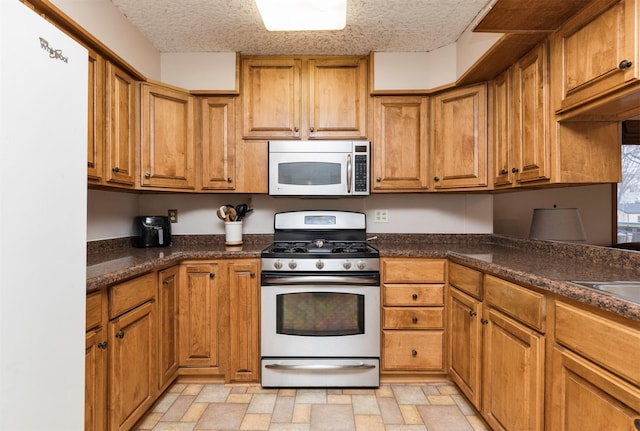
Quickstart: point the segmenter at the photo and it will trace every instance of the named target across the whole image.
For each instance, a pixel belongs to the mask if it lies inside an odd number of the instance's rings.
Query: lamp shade
[[[585,242],[586,238],[581,219],[580,214],[577,208],[535,208],[533,212],[529,236],[530,239],[549,240],[571,242]]]

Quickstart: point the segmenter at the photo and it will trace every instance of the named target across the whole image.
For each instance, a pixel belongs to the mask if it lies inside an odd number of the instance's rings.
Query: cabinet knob
[[[255,278],[256,274],[255,272],[251,271],[250,273],[250,277],[253,278]]]
[[[477,312],[472,310],[469,313],[470,316],[473,317],[477,316]]]
[[[296,128],[295,126],[293,130],[295,130],[293,131],[297,133],[299,130],[300,129],[296,126]]]
[[[125,334],[124,331],[120,330],[122,331],[117,332],[115,335],[116,338],[123,339]]]
[[[107,348],[108,342],[106,341],[104,341],[97,344],[98,349],[99,348],[103,350]]]
[[[508,170],[507,169],[503,169],[500,171],[500,175],[504,175],[508,174]]]
[[[118,173],[120,170],[118,167],[113,167],[112,170],[112,172]]]
[[[310,128],[310,132],[312,133],[315,132],[315,129],[312,125]]]
[[[414,294],[413,292],[412,297],[413,300],[417,300],[418,298],[418,296],[415,292]]]
[[[413,316],[412,318],[412,322],[415,324],[417,324],[418,320],[417,316]]]
[[[638,418],[634,420],[634,425],[636,429],[636,430],[640,431],[640,418],[639,420]]]
[[[144,174],[144,177],[148,179],[149,178],[151,178],[151,174],[147,172],[147,173]]]
[[[163,285],[168,285],[169,283],[169,279],[164,279],[162,282]]]
[[[484,325],[488,324],[490,322],[486,319],[482,318],[481,320],[481,324]]]
[[[629,68],[634,64],[630,61],[625,59],[626,60],[622,60],[619,64],[619,68],[620,70],[624,70]]]
[[[215,274],[214,273],[210,273],[209,276],[210,279],[214,279],[215,278]]]
[[[376,177],[376,182],[381,182],[382,178],[380,177]]]
[[[411,355],[415,357],[416,355],[417,357],[418,352],[416,350],[412,350],[411,353]]]
[[[519,171],[519,169],[514,167],[515,168],[512,168],[511,172],[514,173],[518,173]]]
[[[436,176],[435,175],[434,180],[435,182],[439,182],[440,181],[440,177]]]
[[[229,183],[233,182],[233,180],[230,176],[229,178],[228,176],[227,181]]]

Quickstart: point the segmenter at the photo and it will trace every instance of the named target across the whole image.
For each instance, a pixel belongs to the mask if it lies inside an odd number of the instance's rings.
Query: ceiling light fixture
[[[270,31],[283,31],[342,30],[346,24],[346,6],[347,0],[255,0],[266,29]]]

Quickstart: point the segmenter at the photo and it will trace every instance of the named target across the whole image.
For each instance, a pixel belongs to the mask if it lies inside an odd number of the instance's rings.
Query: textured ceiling
[[[357,54],[367,54],[372,51],[381,52],[413,52],[430,51],[453,43],[476,17],[493,0],[348,0],[347,23],[344,30],[324,32],[266,32],[253,0],[111,0],[122,12],[151,42],[161,52],[239,52],[243,54],[298,54],[303,55],[332,54],[338,55]]]

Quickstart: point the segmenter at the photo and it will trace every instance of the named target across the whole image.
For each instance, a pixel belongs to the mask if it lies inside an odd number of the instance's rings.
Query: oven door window
[[[301,293],[278,294],[276,299],[277,317],[277,333],[289,335],[310,336],[335,336],[365,334],[364,321],[364,295],[347,293],[325,292],[305,292]]]
[[[322,162],[311,162],[306,161],[302,162],[278,163],[278,183],[281,184],[305,186],[338,185],[342,183],[341,173],[342,171],[342,166],[340,163]]]

